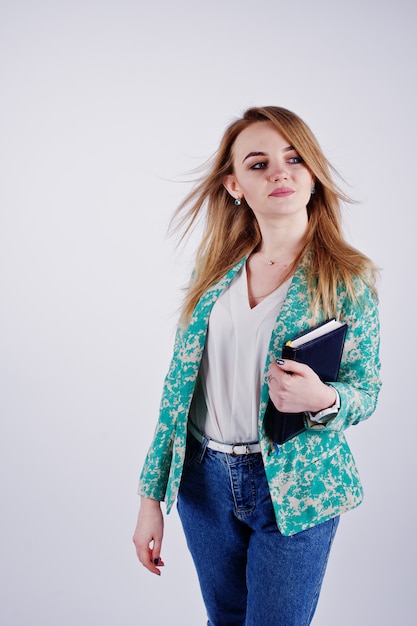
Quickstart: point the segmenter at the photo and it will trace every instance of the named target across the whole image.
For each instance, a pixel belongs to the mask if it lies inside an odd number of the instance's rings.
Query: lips
[[[285,187],[281,187],[273,190],[269,195],[269,196],[274,197],[284,197],[292,195],[294,192],[294,190],[290,188]]]

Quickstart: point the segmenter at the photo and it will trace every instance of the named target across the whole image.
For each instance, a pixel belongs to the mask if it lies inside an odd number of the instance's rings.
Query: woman
[[[177,216],[186,233],[202,210],[206,209],[206,230],[197,254],[195,271],[186,296],[161,403],[160,416],[153,441],[144,464],[140,484],[141,504],[134,540],[140,562],[153,573],[160,574],[163,521],[160,502],[165,500],[168,513],[175,499],[196,568],[210,626],[299,626],[311,623],[340,514],[361,504],[362,490],[356,467],[342,431],[372,415],[379,391],[379,333],[373,263],[342,238],[339,202],[347,200],[332,180],[329,166],[312,132],[301,119],[286,109],[275,107],[251,108],[227,129],[208,174],[179,207]],[[307,365],[280,358],[282,346],[297,335],[334,316],[348,327],[338,381],[323,381]],[[269,397],[279,412],[305,412],[305,430],[279,445],[270,438],[264,419]]]

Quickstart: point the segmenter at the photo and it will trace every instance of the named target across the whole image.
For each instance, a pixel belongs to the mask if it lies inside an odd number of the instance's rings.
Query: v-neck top
[[[286,296],[292,277],[265,298],[253,308],[250,308],[246,268],[245,263],[229,286],[221,295],[213,306],[210,316],[205,348],[190,414],[190,419],[197,428],[208,437],[218,441],[230,443],[243,442],[253,442],[258,440],[257,425],[261,385],[271,335],[275,322]]]

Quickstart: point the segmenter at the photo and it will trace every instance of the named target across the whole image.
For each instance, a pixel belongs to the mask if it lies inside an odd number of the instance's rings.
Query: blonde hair
[[[224,176],[233,173],[233,148],[235,140],[244,129],[256,122],[270,122],[295,149],[315,178],[315,192],[307,206],[309,220],[303,248],[288,271],[288,278],[306,254],[310,254],[307,269],[312,312],[317,312],[320,305],[329,317],[336,314],[337,287],[342,283],[350,297],[355,300],[354,278],[360,275],[375,290],[375,267],[367,257],[346,242],[342,234],[340,202],[352,202],[335,184],[330,173],[335,171],[324,155],[312,131],[297,115],[284,108],[272,106],[249,108],[241,118],[232,123],[225,131],[218,150],[208,165],[208,172],[200,179],[175,212],[171,225],[176,230],[182,230],[182,238],[190,231],[203,209],[206,210],[203,238],[197,251],[195,271],[183,304],[182,321],[188,321],[200,297],[242,258],[253,251],[261,243],[261,233],[256,219],[251,209],[244,200],[238,207],[223,185]]]

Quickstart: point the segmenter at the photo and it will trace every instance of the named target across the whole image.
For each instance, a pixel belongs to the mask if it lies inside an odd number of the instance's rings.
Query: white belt
[[[248,454],[259,453],[261,448],[259,443],[244,443],[226,444],[206,437],[195,428],[191,422],[188,423],[188,428],[192,435],[201,443],[206,440],[208,440],[207,447],[212,450],[236,456]]]

